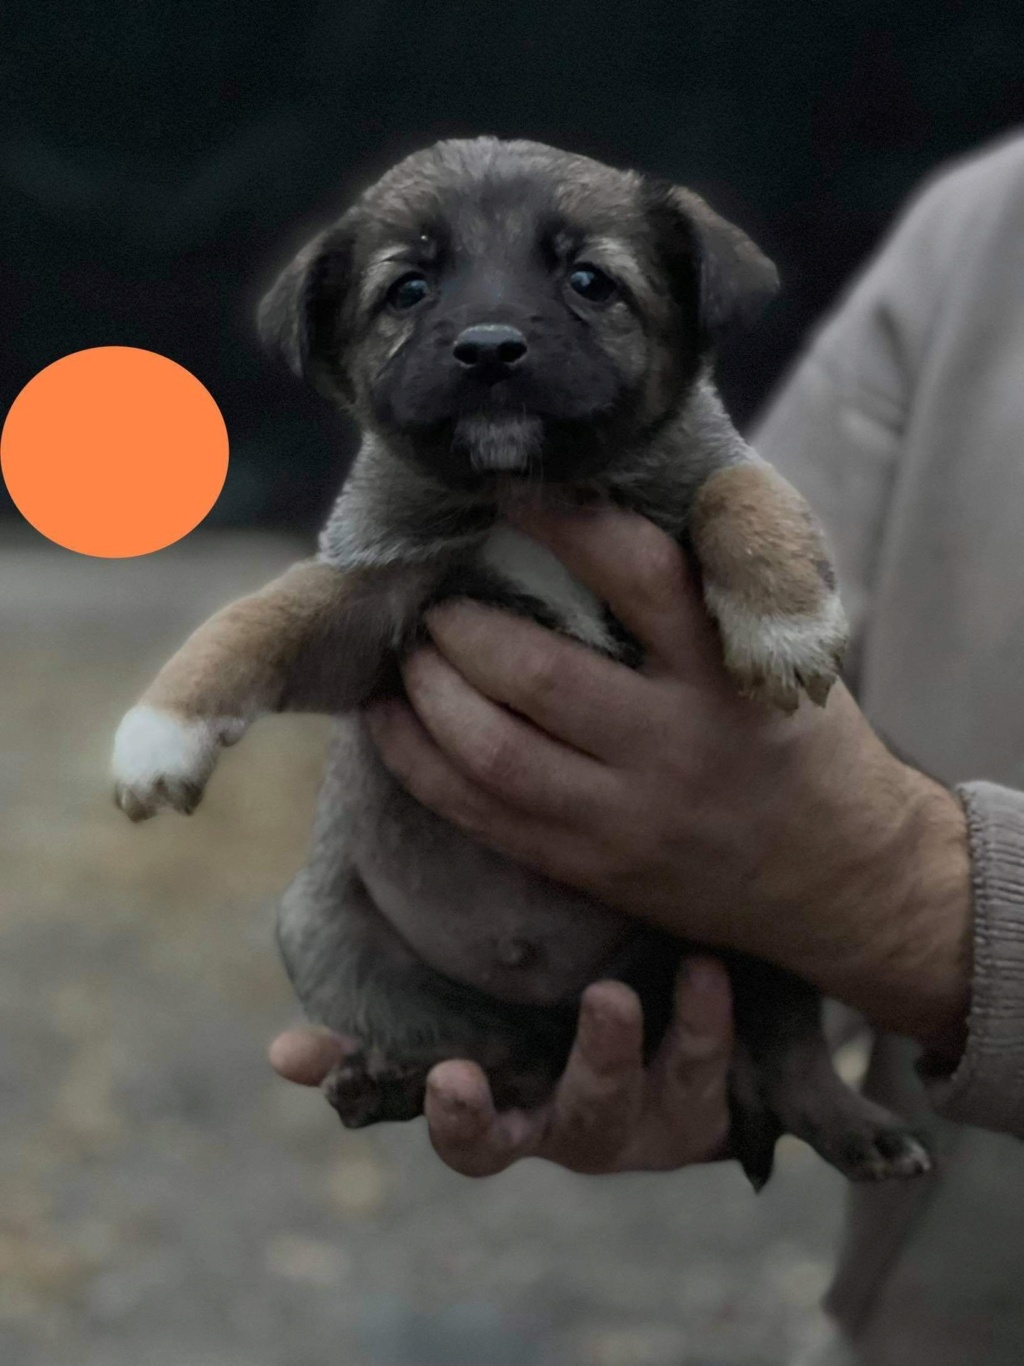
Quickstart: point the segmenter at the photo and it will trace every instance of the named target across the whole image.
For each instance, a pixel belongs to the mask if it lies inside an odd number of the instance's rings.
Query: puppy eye
[[[392,284],[387,293],[387,301],[395,308],[403,311],[412,308],[428,296],[430,292],[429,282],[423,274],[411,272],[406,274]]]
[[[604,302],[616,291],[616,284],[610,277],[598,268],[589,264],[580,264],[573,269],[568,278],[569,285],[577,293],[591,302]]]

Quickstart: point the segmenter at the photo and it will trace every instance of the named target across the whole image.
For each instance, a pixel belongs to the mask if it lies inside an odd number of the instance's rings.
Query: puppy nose
[[[475,325],[465,328],[456,338],[453,348],[454,357],[468,368],[507,367],[516,364],[526,354],[527,344],[524,336],[517,328],[505,324],[489,323]]]

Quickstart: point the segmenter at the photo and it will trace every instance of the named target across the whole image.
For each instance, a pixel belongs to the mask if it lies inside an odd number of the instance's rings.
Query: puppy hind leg
[[[757,1063],[742,1038],[737,1038],[729,1078],[728,1098],[730,1117],[730,1153],[738,1160],[755,1191],[762,1190],[773,1173],[776,1143],[785,1130],[763,1091]]]
[[[807,1142],[832,1165],[853,1181],[874,1181],[910,1178],[926,1174],[933,1164],[924,1139],[891,1112],[848,1087],[836,1073],[824,1038],[819,1034],[798,1040],[781,1056],[779,1073],[773,1077],[770,1092],[771,1104],[784,1129]]]
[[[730,1081],[733,1150],[756,1189],[760,1189],[771,1174],[775,1143],[784,1132],[802,1139],[852,1181],[872,1181],[915,1177],[931,1170],[931,1160],[925,1141],[897,1116],[848,1087],[836,1073],[821,1027],[819,996],[811,987],[785,973],[756,961],[736,958],[731,963],[736,1009],[737,1045]]]

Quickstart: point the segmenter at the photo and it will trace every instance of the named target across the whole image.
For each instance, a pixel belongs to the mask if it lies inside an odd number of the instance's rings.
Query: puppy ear
[[[297,376],[307,380],[330,397],[349,398],[349,386],[343,365],[345,304],[353,272],[354,229],[345,219],[316,236],[304,246],[280,274],[258,306],[257,321],[259,337],[268,351],[282,357]]]
[[[647,212],[669,273],[671,287],[696,310],[698,324],[707,342],[716,341],[728,328],[751,323],[778,290],[779,281],[776,267],[741,229],[721,217],[695,192],[665,181],[648,179],[645,186]]]

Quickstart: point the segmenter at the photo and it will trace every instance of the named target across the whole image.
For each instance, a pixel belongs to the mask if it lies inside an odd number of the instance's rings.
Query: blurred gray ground
[[[842,1182],[800,1144],[781,1145],[778,1176],[758,1199],[731,1166],[669,1175],[582,1179],[535,1161],[480,1183],[457,1177],[435,1159],[420,1123],[346,1134],[318,1095],[277,1081],[263,1060],[266,1042],[296,1015],[272,942],[272,903],[303,857],[327,725],[323,718],[267,719],[224,761],[199,812],[132,828],[110,803],[107,750],[118,718],[171,649],[216,606],[265,581],[308,548],[289,540],[226,533],[190,537],[185,544],[141,560],[99,562],[55,549],[33,536],[9,536],[0,549],[0,1114],[0,1361],[5,1366],[776,1366],[794,1362],[823,1329],[818,1309],[841,1210]]]

